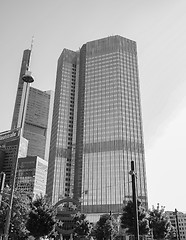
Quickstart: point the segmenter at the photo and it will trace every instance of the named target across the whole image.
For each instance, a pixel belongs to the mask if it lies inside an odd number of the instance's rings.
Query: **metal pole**
[[[22,114],[21,119],[20,131],[18,143],[17,154],[14,167],[13,170],[12,182],[10,194],[9,206],[9,210],[8,208],[6,219],[4,233],[5,237],[3,238],[6,240],[8,240],[8,236],[9,232],[10,223],[12,212],[13,199],[15,188],[16,179],[18,163],[20,142],[20,139],[22,135],[22,131],[24,116],[25,112],[24,114],[26,104],[26,100],[27,94],[28,83],[26,83],[26,88],[24,98]]]
[[[178,213],[177,215],[178,212],[176,208],[175,210],[175,216],[176,220],[177,232],[177,239],[180,240],[181,239],[180,236],[179,226],[178,219]]]
[[[2,195],[3,193],[5,180],[6,174],[3,172],[1,172],[0,175],[0,207],[1,205],[2,199]]]
[[[26,112],[25,109],[27,100],[27,96],[28,88],[29,86],[27,82],[26,85],[26,86],[24,98],[23,107],[22,113],[21,116],[22,114],[21,118],[20,129],[22,130],[24,128],[24,124],[25,112]]]
[[[18,160],[18,156],[20,141],[20,136],[18,142],[17,156],[14,168],[13,175],[13,179],[11,188],[10,197],[9,208],[7,212],[6,220],[5,225],[4,235],[5,235],[4,239],[7,240],[8,240],[9,229],[10,225],[10,221],[12,212],[13,198],[15,188],[16,176],[17,172]]]
[[[13,177],[10,195],[10,200],[9,204],[10,206],[7,215],[5,225],[5,231],[4,229],[5,238],[3,239],[8,240],[9,229],[10,225],[10,221],[12,212],[13,198],[14,193],[15,189],[16,178],[18,163],[18,156],[20,144],[20,140],[22,135],[22,131],[24,120],[25,111],[26,105],[27,96],[28,88],[29,83],[32,83],[34,80],[32,76],[31,77],[31,72],[29,72],[27,71],[25,75],[22,78],[23,81],[26,82],[26,89],[24,99],[22,114],[21,118],[21,122],[19,138],[18,143],[17,155],[14,168],[13,171]]]
[[[110,223],[111,225],[112,217],[112,212],[110,210]],[[110,240],[112,240],[112,231],[111,229],[110,236]]]
[[[138,208],[137,204],[136,189],[136,175],[134,169],[134,161],[131,161],[131,171],[130,173],[132,177],[132,193],[133,199],[134,213],[135,229],[135,240],[139,240],[139,232],[138,217]]]

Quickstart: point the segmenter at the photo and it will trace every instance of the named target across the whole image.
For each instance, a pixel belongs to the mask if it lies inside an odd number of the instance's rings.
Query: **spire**
[[[33,35],[32,37],[30,49],[29,61],[28,62],[27,71],[30,71],[31,59],[33,49],[34,37]]]
[[[31,49],[31,53],[32,52],[34,40],[34,34],[32,37],[30,51]]]

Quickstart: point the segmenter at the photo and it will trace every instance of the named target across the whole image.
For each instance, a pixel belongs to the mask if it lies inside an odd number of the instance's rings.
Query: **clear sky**
[[[63,48],[78,50],[85,42],[113,35],[119,35],[133,40],[137,42],[142,105],[145,143],[149,207],[158,203],[168,210],[172,210],[176,208],[180,211],[186,211],[186,190],[185,186],[186,174],[186,96],[186,16],[185,12],[186,6],[186,0],[57,0],[35,0],[31,1],[25,0],[0,0],[0,104],[0,132],[10,129],[23,51],[30,47],[32,35],[35,37],[31,66],[35,81],[31,86],[44,90],[54,90],[57,64],[57,60]]]

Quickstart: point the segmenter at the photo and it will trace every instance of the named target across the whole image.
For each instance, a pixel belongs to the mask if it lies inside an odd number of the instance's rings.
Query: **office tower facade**
[[[29,140],[28,149],[28,156],[39,156],[39,157],[48,161],[49,153],[49,148],[51,131],[52,121],[53,101],[54,95],[53,91],[42,91],[38,89],[31,87],[30,86],[29,93],[29,94],[27,102],[26,115],[24,120],[23,137]]]
[[[53,202],[57,202],[60,196],[68,196],[72,190],[74,198],[81,199],[81,211],[88,213],[121,212],[122,203],[132,199],[132,194],[131,177],[129,173],[131,169],[131,159],[135,164],[135,168],[137,179],[137,195],[147,207],[147,195],[144,150],[139,83],[136,42],[119,36],[112,36],[110,37],[89,42],[83,45],[79,52],[74,52],[65,49],[60,56],[58,63],[53,118],[51,146],[51,154],[49,158],[49,170],[47,182],[47,194],[51,197]]]
[[[16,98],[13,116],[11,129],[22,127],[23,131],[23,137],[29,141],[28,148],[28,155],[41,157],[43,159],[48,160],[50,139],[52,121],[53,103],[54,94],[53,91],[42,91],[36,88],[30,87],[30,85],[23,82],[22,77],[28,69],[30,62],[31,50],[28,49],[24,51],[23,56],[21,67]],[[23,109],[25,110],[23,115]]]
[[[48,162],[36,156],[28,156],[23,158],[19,158],[17,175],[16,182],[16,188],[21,191],[23,191],[29,194],[33,197],[40,196],[40,194],[45,195],[46,185],[47,174]]]
[[[64,49],[58,61],[57,77],[55,90],[54,105],[53,113],[52,128],[49,160],[47,182],[47,189],[46,193],[51,199],[53,203],[56,203],[59,199],[64,197],[69,196],[72,186],[73,179],[72,176],[72,172],[73,161],[72,156],[74,153],[73,147],[75,142],[75,133],[76,123],[75,119],[76,117],[75,110],[77,103],[76,104],[77,80],[77,59],[78,55],[74,52],[66,49]]]

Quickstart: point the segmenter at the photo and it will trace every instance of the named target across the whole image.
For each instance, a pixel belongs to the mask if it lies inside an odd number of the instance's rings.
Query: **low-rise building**
[[[170,211],[168,211],[166,212],[170,219],[172,226],[174,226],[176,231],[177,235],[178,236],[178,231],[180,235],[180,239],[186,239],[186,213],[178,212]],[[179,229],[177,229],[177,222],[178,224]],[[177,221],[176,218],[176,214],[177,216]],[[177,236],[177,240],[178,238]]]

